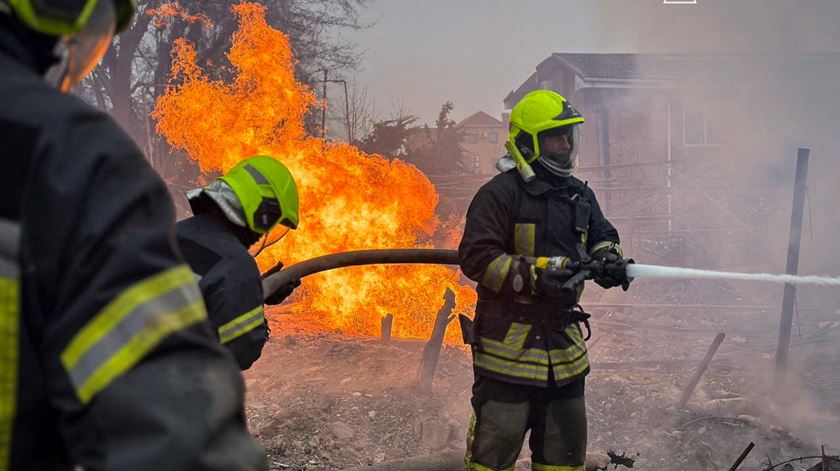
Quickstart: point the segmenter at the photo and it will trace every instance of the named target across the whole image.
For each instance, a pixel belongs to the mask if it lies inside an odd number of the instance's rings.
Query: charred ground
[[[771,394],[775,315],[753,311],[732,312],[723,323],[719,313],[706,309],[606,309],[595,309],[594,335],[589,344],[593,366],[587,381],[590,452],[605,454],[611,450],[635,459],[635,470],[727,470],[750,441],[757,445],[739,470],[763,470],[776,463],[801,456],[819,455],[821,443],[829,454],[840,450],[840,400],[836,393],[840,384],[840,365],[836,362],[840,324],[835,312],[812,312],[795,341],[790,376],[785,389]],[[332,332],[311,333],[311,325],[280,309],[269,312],[274,334],[264,350],[263,356],[246,375],[249,427],[268,449],[271,470],[336,470],[464,446],[472,377],[469,353],[459,346],[444,347],[432,393],[421,393],[416,385],[424,341],[394,340],[389,343]],[[675,407],[683,387],[717,331],[727,333],[727,338],[683,411]],[[792,463],[794,470],[809,468],[816,460]],[[517,469],[527,469],[527,451]]]

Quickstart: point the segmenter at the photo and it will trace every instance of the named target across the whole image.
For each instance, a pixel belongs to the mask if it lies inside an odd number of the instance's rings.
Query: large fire
[[[448,249],[456,244],[452,225],[440,221],[433,212],[439,198],[426,176],[414,167],[400,161],[364,153],[355,147],[307,136],[302,125],[305,113],[317,102],[312,92],[294,78],[294,60],[287,37],[266,23],[262,4],[244,3],[232,7],[240,22],[228,55],[237,75],[231,83],[211,80],[197,64],[194,46],[181,39],[175,44],[172,76],[178,78],[158,102],[155,112],[159,131],[173,145],[183,149],[207,172],[225,171],[247,156],[258,154],[272,155],[289,167],[299,185],[301,205],[300,227],[259,256],[258,263],[264,270],[281,260],[287,265],[320,255],[351,250],[382,248],[431,247],[433,240]],[[344,268],[307,277],[298,293],[293,315],[311,320],[310,325],[368,335],[378,334],[381,318],[389,313],[394,315],[393,335],[403,337],[427,337],[442,302],[446,287],[457,293],[456,313],[470,310],[476,299],[473,289],[459,283],[459,271],[441,266],[403,265]],[[457,327],[449,329],[449,339],[457,337]]]

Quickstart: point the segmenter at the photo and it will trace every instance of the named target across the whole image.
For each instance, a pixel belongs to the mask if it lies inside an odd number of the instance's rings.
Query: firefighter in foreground
[[[0,470],[249,470],[266,468],[264,451],[245,429],[243,382],[234,362],[218,343],[206,319],[206,312],[193,273],[178,255],[174,238],[174,211],[167,189],[129,137],[107,116],[66,92],[87,74],[108,47],[115,32],[129,26],[136,6],[133,0],[0,0],[0,199]]]
[[[259,357],[269,334],[268,326],[263,311],[264,298],[260,274],[254,258],[262,249],[278,241],[291,229],[296,229],[298,224],[298,191],[291,173],[282,163],[268,156],[254,156],[243,161],[223,176],[204,188],[193,190],[187,194],[194,216],[177,223],[178,243],[185,258],[195,273],[201,277],[199,285],[206,304],[209,318],[222,344],[233,354],[242,370],[248,369]],[[265,304],[280,304],[301,282],[293,279],[289,284],[280,288],[265,299]],[[280,263],[274,270],[282,268]]]
[[[575,286],[571,296],[563,288],[575,263],[591,261],[620,262],[623,257],[617,231],[602,213],[592,189],[572,175],[577,166],[580,143],[579,125],[585,120],[563,97],[551,91],[540,90],[527,94],[511,111],[508,149],[516,160],[506,156],[499,167],[505,171],[480,188],[469,207],[463,238],[459,247],[460,266],[466,275],[479,283],[475,323],[465,335],[473,346],[475,377],[466,461],[467,470],[486,471],[512,470],[529,428],[533,471],[583,471],[587,436],[583,381],[589,370],[582,325],[588,316],[577,305],[584,284]],[[600,273],[594,280],[604,288],[630,285],[625,275]]]

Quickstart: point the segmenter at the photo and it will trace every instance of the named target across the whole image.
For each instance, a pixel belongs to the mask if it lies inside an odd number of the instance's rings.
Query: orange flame
[[[173,18],[179,18],[190,23],[195,23],[200,22],[205,27],[212,27],[213,23],[205,14],[199,14],[193,15],[188,13],[185,8],[176,2],[167,2],[162,4],[157,8],[150,8],[145,10],[145,14],[155,17],[152,22],[154,27],[159,29],[167,26],[168,22],[167,20]]]
[[[154,111],[158,131],[174,146],[185,149],[204,171],[226,171],[248,155],[265,154],[274,156],[290,168],[300,190],[301,211],[299,228],[260,255],[258,262],[264,269],[282,259],[287,265],[320,255],[351,250],[378,248],[432,247],[432,241],[444,240],[450,248],[457,242],[453,221],[442,223],[433,212],[439,198],[427,177],[412,165],[365,153],[354,147],[307,136],[302,125],[305,113],[317,102],[312,92],[294,78],[295,63],[287,37],[265,23],[263,5],[244,3],[232,7],[241,22],[228,56],[237,74],[232,83],[210,80],[196,63],[195,49],[183,39],[175,44],[172,77],[182,79],[182,83],[170,86]],[[381,317],[389,313],[394,315],[393,335],[403,337],[427,337],[447,287],[456,292],[456,313],[471,310],[476,298],[471,287],[459,284],[460,272],[444,266],[376,266],[345,268],[305,278],[300,302],[293,307],[297,316],[311,316],[312,324],[359,334],[376,335]],[[457,336],[457,327],[449,331],[451,341]]]

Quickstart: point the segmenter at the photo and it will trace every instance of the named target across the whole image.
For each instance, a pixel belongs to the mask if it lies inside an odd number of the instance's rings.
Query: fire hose
[[[292,265],[266,277],[262,281],[264,299],[268,297],[281,287],[296,279],[329,270],[345,267],[376,264],[426,264],[459,265],[457,250],[435,249],[376,249],[372,250],[349,251],[317,257]]]
[[[564,283],[560,291],[572,295],[577,284],[601,274],[632,278],[701,279],[721,279],[819,285],[824,286],[840,286],[840,278],[816,276],[778,275],[728,272],[650,265],[634,264],[630,259],[612,263],[605,263],[601,261],[588,261],[584,263],[575,263],[565,268],[571,278]],[[263,278],[262,283],[264,299],[293,280],[324,271],[344,267],[377,264],[426,264],[459,265],[457,250],[437,249],[375,249],[344,252],[317,257],[290,266]]]
[[[426,264],[459,265],[458,251],[443,249],[374,249],[343,252],[317,257],[290,266],[263,278],[262,282],[264,298],[268,298],[273,293],[293,280],[321,272],[344,267],[378,264]],[[592,261],[587,263],[577,263],[565,270],[569,278],[561,289],[561,295],[576,297],[576,286],[586,280],[594,278],[596,274],[624,272],[627,266],[627,261],[611,264]]]

